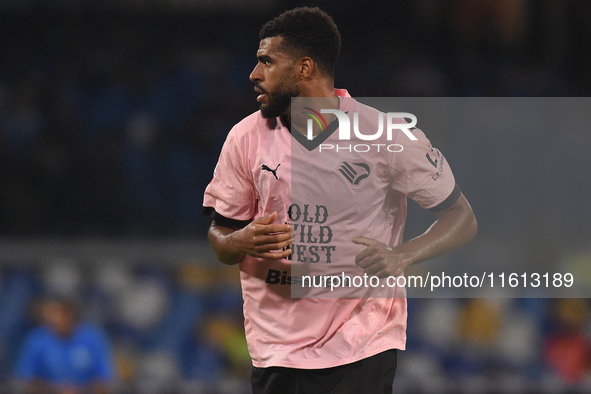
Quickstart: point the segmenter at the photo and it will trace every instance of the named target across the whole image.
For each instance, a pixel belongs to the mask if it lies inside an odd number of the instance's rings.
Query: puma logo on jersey
[[[350,163],[343,161],[340,166],[339,171],[352,185],[357,185],[363,180],[367,178],[370,174],[370,167],[365,163]]]
[[[269,167],[265,164],[262,164],[262,165],[261,169],[267,171],[271,172],[278,181],[278,177],[276,172],[278,168],[281,164],[278,164],[276,168],[274,170]]]

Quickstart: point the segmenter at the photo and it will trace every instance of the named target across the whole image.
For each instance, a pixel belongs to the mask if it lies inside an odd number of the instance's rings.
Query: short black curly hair
[[[320,70],[334,79],[334,69],[339,55],[341,43],[341,36],[336,25],[333,20],[328,14],[317,7],[300,7],[285,12],[265,24],[259,34],[260,39],[279,36],[283,38],[282,47],[296,57],[308,56],[318,65]]]

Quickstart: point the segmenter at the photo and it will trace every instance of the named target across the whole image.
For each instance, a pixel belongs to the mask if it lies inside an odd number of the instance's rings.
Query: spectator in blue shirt
[[[80,394],[92,393],[101,394],[112,392],[113,370],[111,351],[109,342],[104,334],[94,326],[79,322],[76,305],[66,298],[54,297],[43,302],[40,311],[43,324],[30,332],[26,338],[21,349],[15,373],[16,379],[25,386],[27,392],[38,393]]]

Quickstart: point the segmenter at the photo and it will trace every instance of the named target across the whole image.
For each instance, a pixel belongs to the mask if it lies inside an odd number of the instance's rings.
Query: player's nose
[[[257,64],[254,68],[249,77],[250,81],[254,82],[258,82],[262,81],[262,73],[260,69],[260,67],[261,63],[257,63]]]

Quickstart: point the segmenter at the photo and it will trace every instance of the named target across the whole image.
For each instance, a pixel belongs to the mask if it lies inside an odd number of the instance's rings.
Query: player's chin
[[[260,109],[262,116],[267,119],[274,118],[278,116],[277,111],[273,111],[269,106],[270,105],[262,104],[261,103]]]

